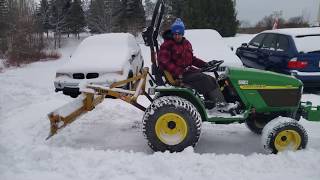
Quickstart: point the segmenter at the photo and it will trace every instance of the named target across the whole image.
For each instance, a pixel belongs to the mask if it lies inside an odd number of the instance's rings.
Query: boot
[[[217,88],[213,90],[208,93],[206,97],[208,100],[214,102],[214,103],[216,107],[219,106],[223,106],[227,104],[223,95],[219,88]]]
[[[227,103],[222,93],[219,88],[217,88],[210,92],[209,92],[208,96],[207,96],[209,100],[210,101],[214,102],[215,106],[215,110],[222,112],[230,112],[232,110],[237,108],[237,104],[229,103]]]

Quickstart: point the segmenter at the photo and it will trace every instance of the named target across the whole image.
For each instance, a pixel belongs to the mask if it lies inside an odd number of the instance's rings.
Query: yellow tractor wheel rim
[[[155,126],[156,135],[160,140],[162,142],[168,145],[176,145],[180,143],[186,138],[188,131],[188,127],[186,122],[184,118],[177,114],[173,113],[166,113],[158,118],[158,119]]]
[[[276,149],[280,152],[286,150],[298,150],[301,144],[301,137],[297,131],[291,130],[286,130],[282,131],[276,136],[274,144]]]

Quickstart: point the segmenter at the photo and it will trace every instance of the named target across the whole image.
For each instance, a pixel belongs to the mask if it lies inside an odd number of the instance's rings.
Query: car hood
[[[113,72],[122,70],[125,65],[129,63],[131,56],[139,51],[139,46],[136,45],[134,37],[130,34],[126,33],[111,33],[109,34],[105,34],[92,36],[85,39],[81,43],[73,54],[70,59],[62,68],[57,71],[62,72]]]

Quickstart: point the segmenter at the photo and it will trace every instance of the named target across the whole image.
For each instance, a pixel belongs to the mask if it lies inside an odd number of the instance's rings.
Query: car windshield
[[[320,43],[319,45],[320,39],[320,34],[316,34],[314,35],[304,35],[296,36],[294,39],[298,52],[302,52],[307,53],[309,52],[320,51]]]

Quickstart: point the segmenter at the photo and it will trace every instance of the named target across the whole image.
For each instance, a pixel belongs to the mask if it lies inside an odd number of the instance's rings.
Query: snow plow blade
[[[86,86],[83,90],[81,90],[82,93],[78,98],[71,102],[63,106],[48,114],[48,117],[50,121],[50,130],[49,135],[46,140],[57,134],[59,130],[65,127],[75,121],[81,115],[91,111],[107,97],[115,98],[120,99],[134,106],[143,111],[147,109],[140,104],[136,102],[139,95],[145,95],[152,102],[152,98],[145,92],[146,81],[148,73],[148,68],[143,68],[142,72],[131,78],[114,83],[107,87],[100,85],[91,84]],[[126,90],[118,87],[122,87],[128,83],[134,83],[134,88],[130,90]]]
[[[315,121],[320,122],[320,106],[312,106],[312,102],[306,101],[308,102],[301,102],[302,114],[302,115],[306,120],[311,121]]]
[[[48,114],[48,117],[50,121],[50,131],[49,135],[46,139],[46,140],[53,136],[53,135],[57,134],[58,131],[74,121],[74,120],[83,114],[94,109],[95,106],[99,104],[104,100],[105,96],[106,95],[95,95],[92,93],[85,93],[73,101],[63,106]]]

